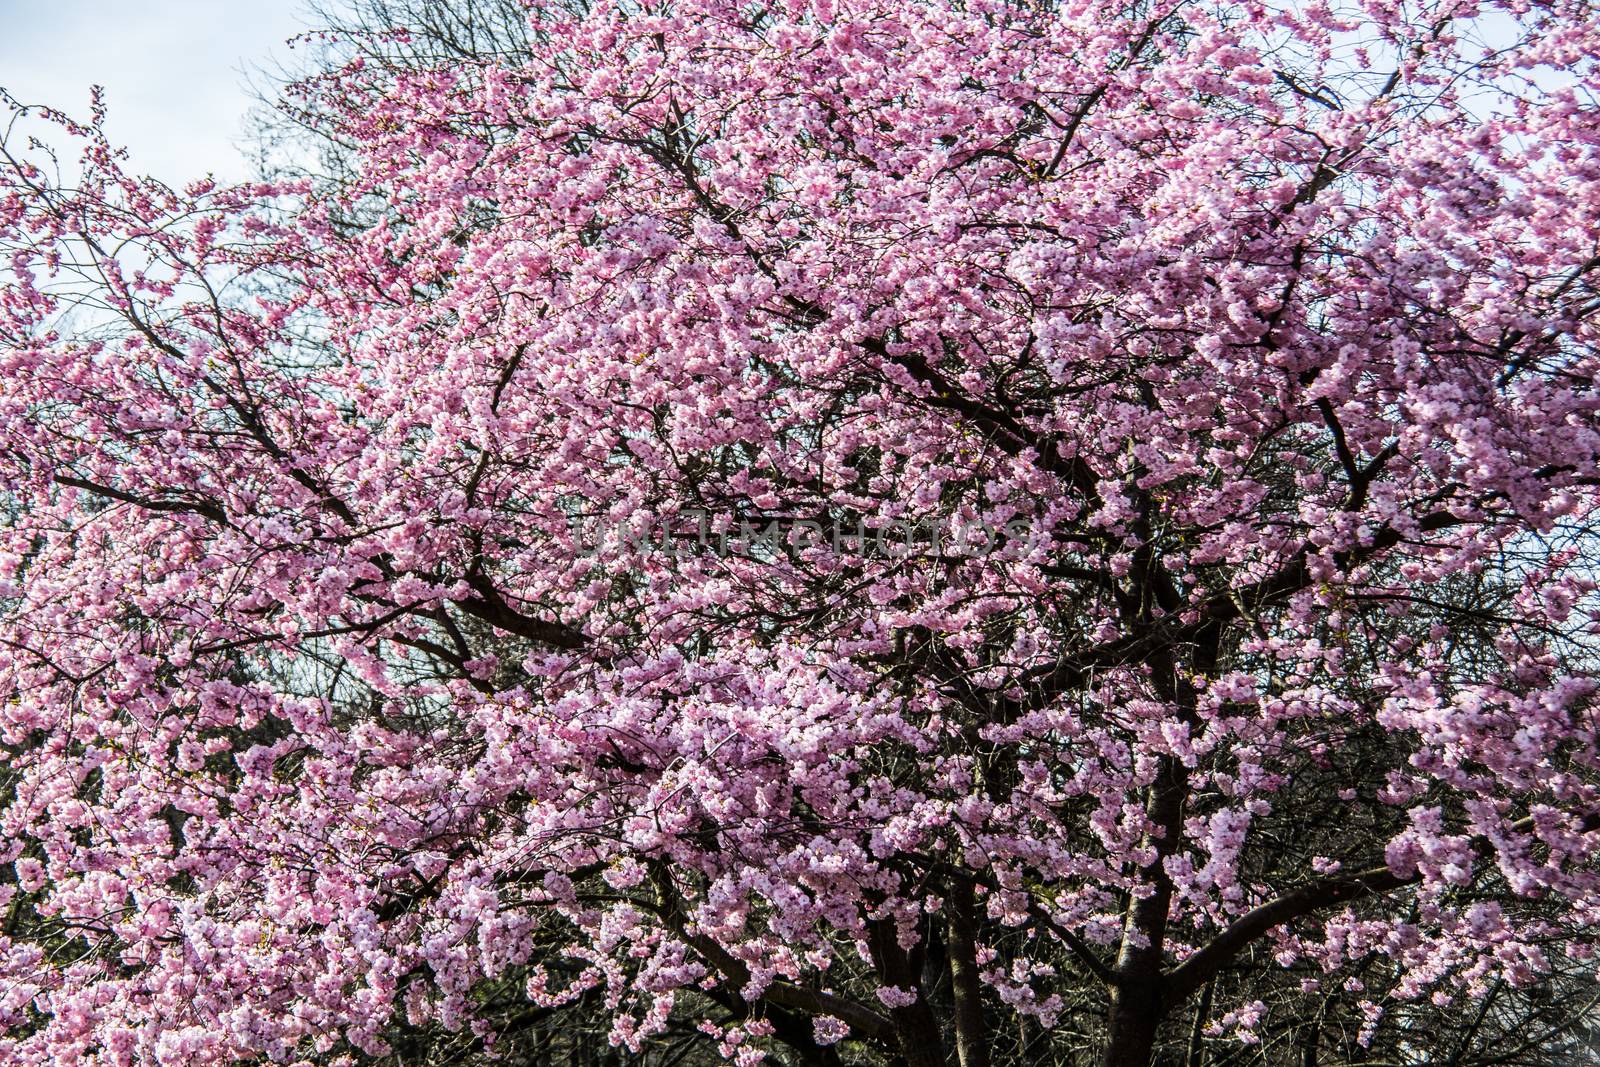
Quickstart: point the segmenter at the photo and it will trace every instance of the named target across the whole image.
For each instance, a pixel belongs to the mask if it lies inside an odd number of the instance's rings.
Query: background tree
[[[772,8],[689,2],[663,7],[366,6],[284,99],[285,120],[321,140],[328,166],[243,188],[171,190],[124,173],[98,125],[44,112],[81,152],[63,177],[16,131],[3,142],[0,463],[8,498],[0,568],[0,738],[6,746],[0,1063],[619,1061],[847,1064],[1557,1063],[1594,1055],[1597,791],[1595,541],[1600,24],[1588,5],[815,3]]]

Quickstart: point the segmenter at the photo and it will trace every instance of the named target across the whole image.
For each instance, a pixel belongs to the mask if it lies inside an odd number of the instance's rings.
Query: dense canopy
[[[821,1064],[1556,1064],[1593,1050],[1600,901],[1600,620],[1595,595],[1600,438],[1600,14],[1588,3],[884,0],[666,3],[477,5],[498,35],[437,4],[368,4],[369,22],[329,36],[279,106],[327,164],[244,187],[171,189],[126,173],[99,122],[16,105],[0,168],[0,1061],[5,1067],[479,1062]]]

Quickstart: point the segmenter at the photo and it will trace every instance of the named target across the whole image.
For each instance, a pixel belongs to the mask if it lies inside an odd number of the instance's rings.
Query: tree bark
[[[1107,1039],[1101,1061],[1101,1067],[1149,1067],[1163,1011],[1158,978],[1125,982],[1112,990],[1107,1019]]]
[[[976,937],[973,913],[975,905],[972,884],[962,876],[952,876],[947,902],[948,916],[949,965],[954,1001],[954,1022],[957,1056],[961,1067],[989,1067],[989,1051],[983,1013],[980,982],[976,960]]]
[[[1146,811],[1153,831],[1147,840],[1156,857],[1140,872],[1149,888],[1147,895],[1129,900],[1107,1016],[1107,1035],[1101,1067],[1149,1067],[1158,1028],[1169,1005],[1162,965],[1166,926],[1174,887],[1165,869],[1165,860],[1178,846],[1183,810],[1188,791],[1188,771],[1179,761],[1166,756],[1150,789]]]
[[[869,924],[869,944],[880,979],[887,985],[917,994],[915,1001],[905,1006],[891,1008],[889,1013],[901,1059],[907,1067],[947,1067],[939,1027],[909,956],[898,942],[895,924],[889,920],[878,920]]]

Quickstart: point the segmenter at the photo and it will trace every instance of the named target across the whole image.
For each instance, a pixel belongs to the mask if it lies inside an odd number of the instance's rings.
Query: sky
[[[0,86],[24,104],[47,104],[77,116],[87,116],[91,84],[102,84],[107,92],[109,135],[130,149],[130,168],[179,186],[208,172],[224,180],[241,180],[252,176],[238,143],[252,99],[246,81],[251,72],[268,70],[293,57],[284,40],[305,28],[301,0],[0,0]]]

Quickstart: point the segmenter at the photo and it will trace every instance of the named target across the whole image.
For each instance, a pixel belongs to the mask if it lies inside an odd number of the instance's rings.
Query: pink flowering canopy
[[[324,67],[289,89],[282,106],[348,162],[340,177],[174,190],[127,173],[99,123],[15,105],[0,174],[0,1066],[509,1061],[794,1064],[1342,1062],[1456,1044],[1458,1065],[1570,1053],[1592,1014],[1600,915],[1600,621],[1595,595],[1600,438],[1600,15],[1582,0],[888,2],[670,0],[662,5],[530,6],[518,48],[441,50],[404,28],[328,41]]]

